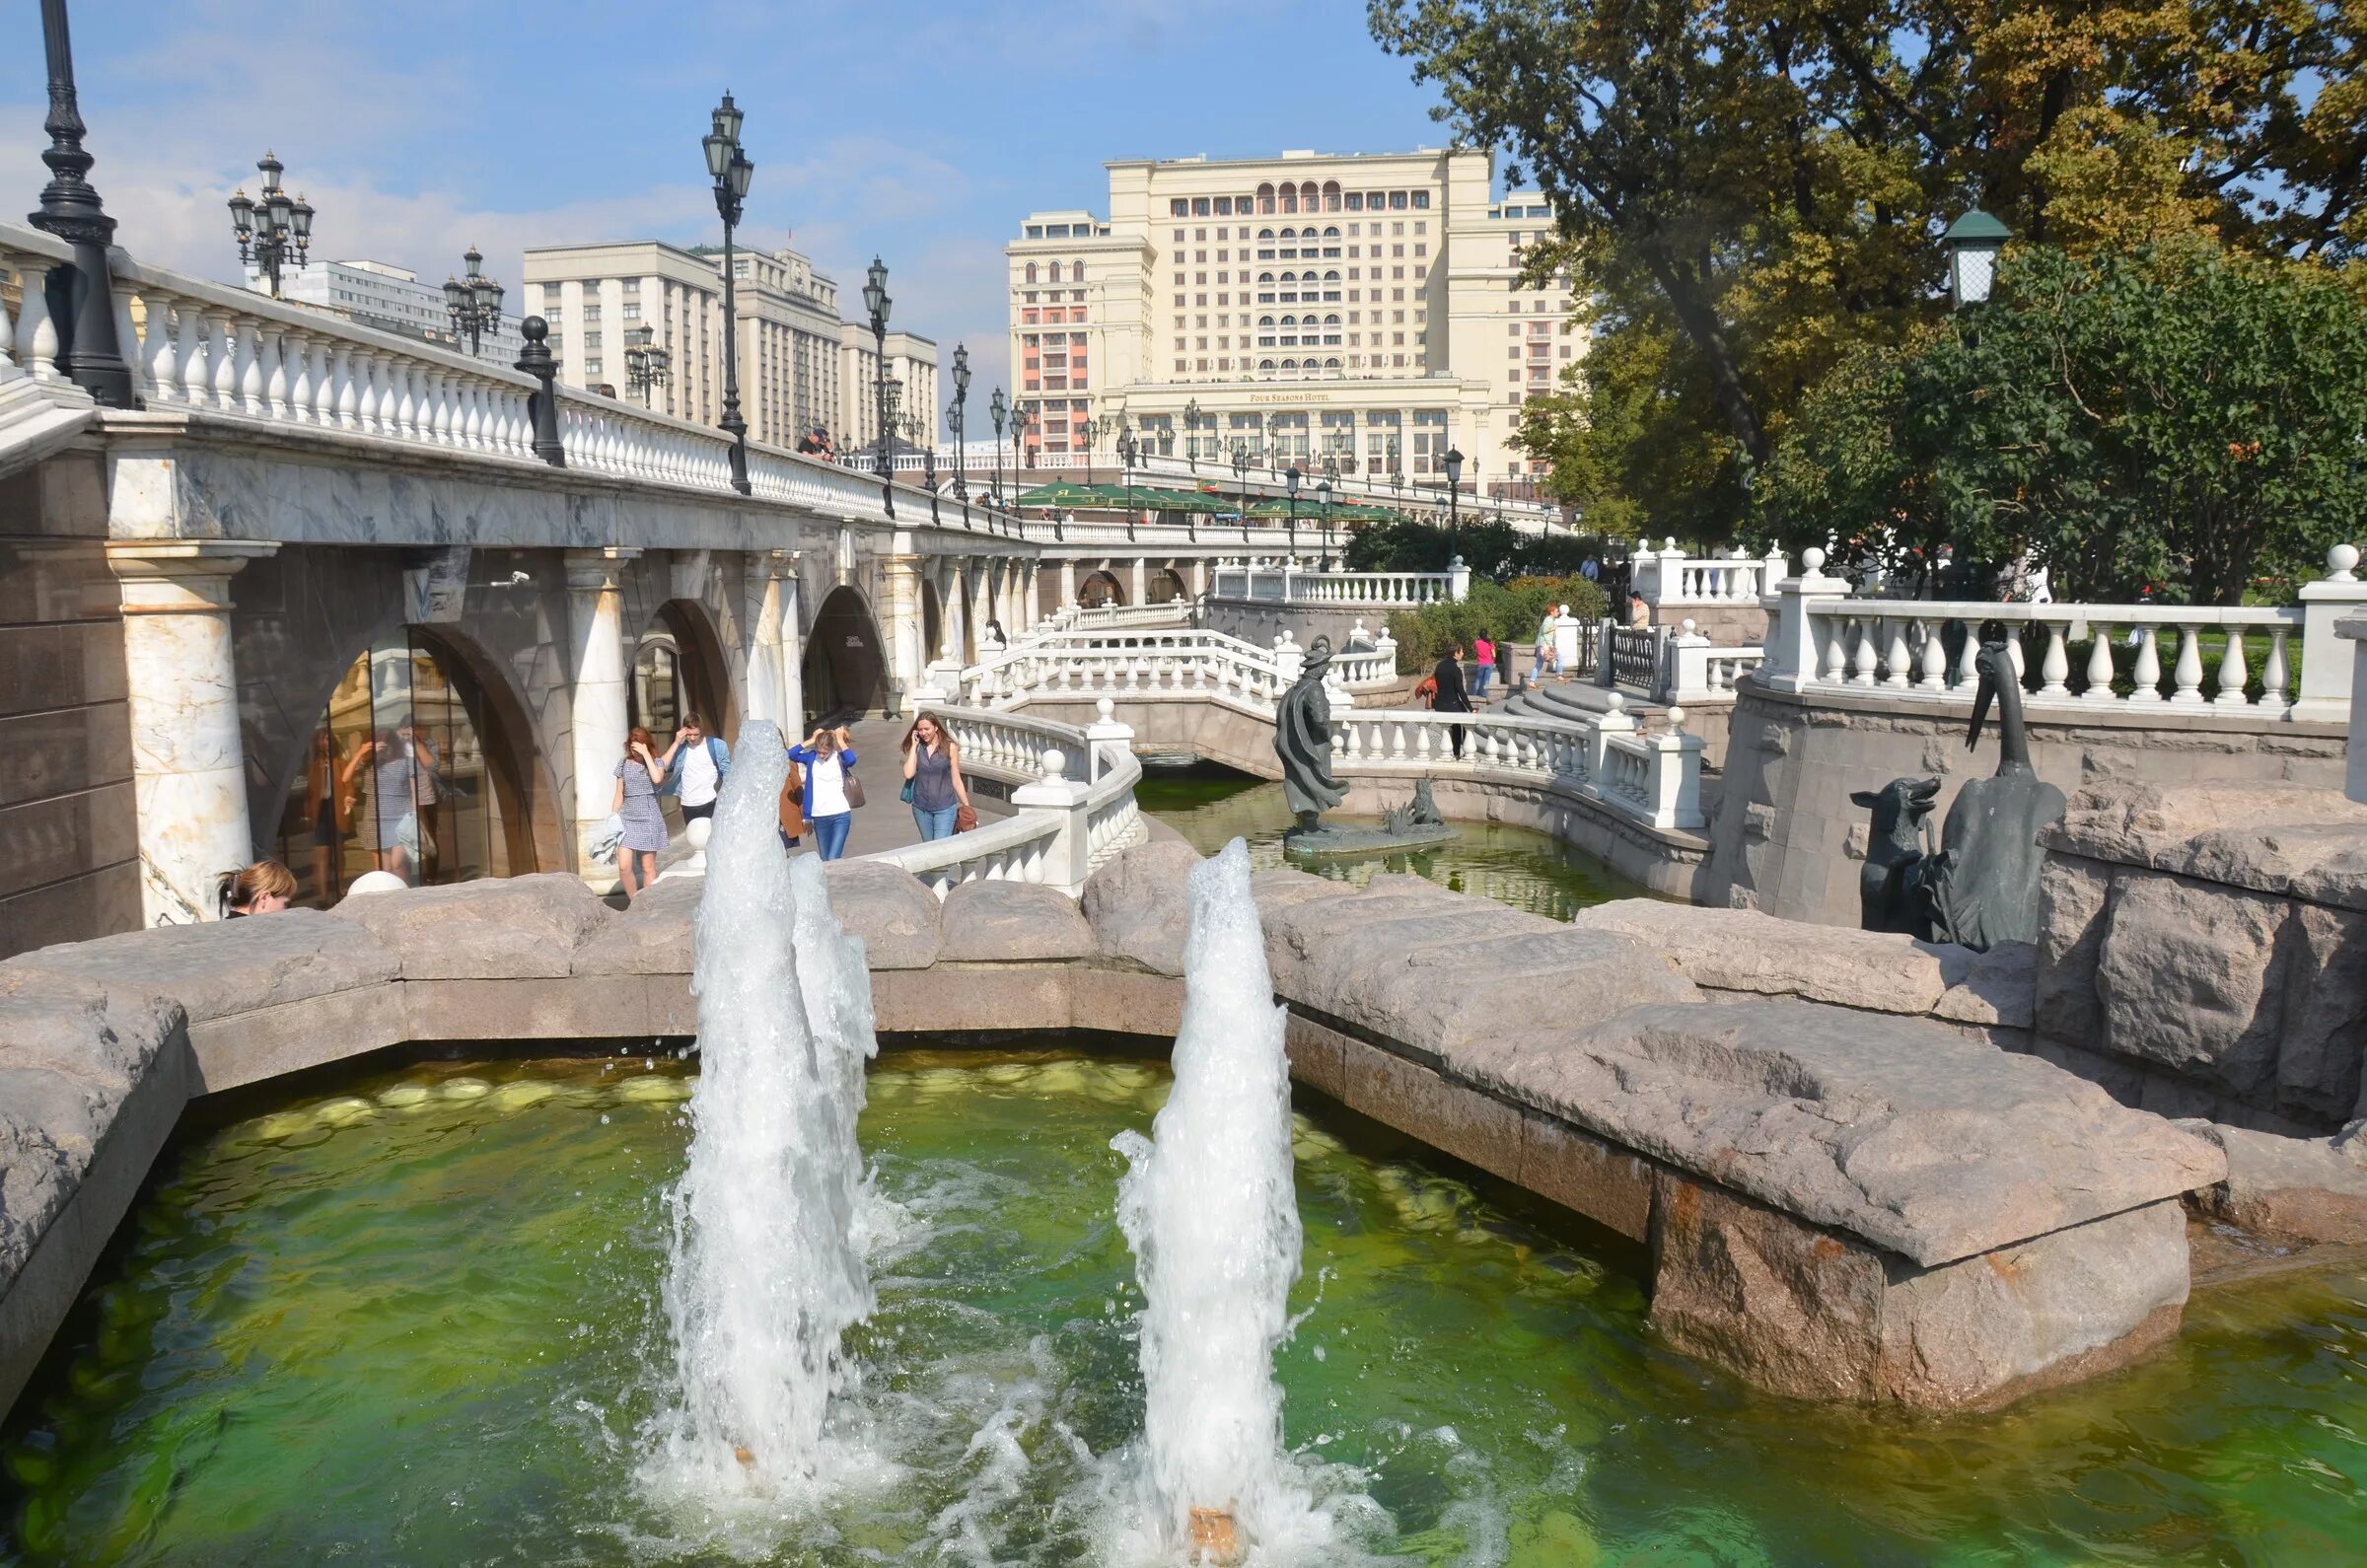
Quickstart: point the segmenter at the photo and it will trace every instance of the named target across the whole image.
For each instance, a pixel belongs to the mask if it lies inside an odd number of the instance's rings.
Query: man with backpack
[[[667,773],[658,793],[678,797],[683,821],[711,818],[730,763],[729,749],[722,738],[706,735],[700,714],[686,710],[662,760]]]

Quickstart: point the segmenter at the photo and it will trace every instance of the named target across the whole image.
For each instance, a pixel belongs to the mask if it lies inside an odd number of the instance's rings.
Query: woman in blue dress
[[[666,764],[657,756],[651,732],[637,725],[629,731],[625,756],[615,766],[616,785],[610,809],[621,819],[622,835],[617,852],[618,875],[628,900],[656,880],[656,855],[666,847],[669,837],[657,791],[666,778]]]

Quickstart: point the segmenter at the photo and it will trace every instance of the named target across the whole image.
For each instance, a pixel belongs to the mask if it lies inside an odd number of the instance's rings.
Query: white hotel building
[[[1565,327],[1571,299],[1564,279],[1538,290],[1518,288],[1522,248],[1553,228],[1543,197],[1524,191],[1496,197],[1491,153],[1426,149],[1404,154],[1326,156],[1296,150],[1267,161],[1134,160],[1111,162],[1108,216],[1075,209],[1031,213],[1008,249],[1011,349],[1018,402],[1032,413],[1028,452],[1060,459],[1088,448],[1106,462],[1121,417],[1150,448],[1228,463],[1236,447],[1321,468],[1328,457],[1346,473],[1404,473],[1410,482],[1444,486],[1444,454],[1461,449],[1467,494],[1527,494],[1537,474],[1511,441],[1522,400],[1550,390],[1583,353],[1583,338]]]

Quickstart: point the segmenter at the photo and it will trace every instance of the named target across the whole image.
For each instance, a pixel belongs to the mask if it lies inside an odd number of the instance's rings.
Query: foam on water
[[[1273,1375],[1273,1352],[1291,1330],[1287,1294],[1299,1273],[1303,1237],[1296,1202],[1283,1011],[1274,1002],[1246,845],[1238,839],[1189,875],[1190,924],[1185,953],[1186,997],[1173,1058],[1174,1086],[1147,1138],[1130,1131],[1112,1141],[1131,1167],[1119,1182],[1118,1220],[1135,1256],[1144,1302],[1140,1317],[1140,1360],[1145,1386],[1145,1431],[1135,1457],[1138,1522],[1118,1544],[1121,1555],[1186,1553],[1193,1508],[1230,1512],[1244,1544],[1265,1560],[1298,1556],[1326,1534],[1302,1475],[1283,1451],[1281,1390]]]
[[[778,731],[760,722],[746,727],[715,817],[704,887],[695,918],[694,991],[699,1007],[700,1072],[686,1110],[692,1133],[685,1171],[667,1198],[672,1237],[662,1300],[673,1348],[675,1389],[651,1430],[644,1478],[658,1495],[732,1512],[793,1517],[851,1480],[889,1478],[836,1401],[854,1383],[841,1336],[876,1305],[859,1234],[872,1231],[856,1135],[865,1060],[877,1051],[863,948],[831,914],[819,859],[790,860],[777,839],[776,803],[787,769]]]

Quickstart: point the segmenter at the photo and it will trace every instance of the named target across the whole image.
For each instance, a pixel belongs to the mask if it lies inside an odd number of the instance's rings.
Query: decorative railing
[[[39,442],[43,451],[73,437],[90,419],[95,405],[91,396],[66,377],[56,363],[61,337],[48,310],[43,282],[50,268],[71,258],[71,248],[46,234],[0,225],[0,459]],[[13,314],[6,299],[13,290],[21,298]]]
[[[1130,746],[1131,730],[1110,719],[1110,703],[1102,703],[1100,722],[1082,729],[1025,716],[929,705],[961,748],[965,774],[1016,786],[1010,792],[1013,814],[953,836],[871,855],[912,873],[941,897],[964,882],[1002,879],[1052,886],[1076,896],[1093,870],[1148,832],[1133,794],[1142,768]]]
[[[1188,601],[1179,599],[1155,604],[1122,605],[1109,604],[1094,606],[1064,606],[1051,617],[1058,628],[1092,630],[1117,627],[1179,625],[1188,620],[1192,608]]]
[[[1663,732],[1644,735],[1614,693],[1610,710],[1589,722],[1532,716],[1443,713],[1430,710],[1359,709],[1332,713],[1332,734],[1335,770],[1350,776],[1473,776],[1486,781],[1535,785],[1602,803],[1622,815],[1663,829],[1693,830],[1705,825],[1699,799],[1700,739],[1685,733],[1683,709],[1670,708]],[[1461,757],[1456,756],[1453,731],[1466,735]]]
[[[1786,559],[1779,550],[1762,559],[1739,553],[1729,558],[1687,558],[1671,536],[1660,551],[1639,550],[1632,559],[1631,578],[1633,590],[1653,606],[1757,607],[1764,594],[1786,574]]]
[[[1439,573],[1348,572],[1302,571],[1292,566],[1222,565],[1212,574],[1211,593],[1215,598],[1312,607],[1406,608],[1467,598],[1470,573],[1458,562],[1451,571]]]
[[[421,451],[544,466],[533,450],[531,402],[538,383],[512,367],[428,342],[366,328],[333,314],[170,271],[115,250],[112,256],[120,346],[138,396],[148,408],[363,438]],[[729,494],[731,438],[722,431],[577,389],[559,387],[556,411],[566,467],[583,473]],[[879,481],[822,460],[751,443],[748,465],[753,499],[849,520],[886,520]],[[12,321],[0,313],[0,383],[20,372],[54,382],[58,334],[36,286]],[[37,231],[0,223],[0,270],[22,285],[69,258],[71,251]],[[940,496],[935,526],[997,534],[1016,533],[1018,523],[972,502],[968,515]],[[929,491],[897,484],[897,521],[909,527],[931,519]]]
[[[1220,698],[1269,715],[1278,696],[1298,678],[1305,653],[1287,633],[1272,651],[1225,634],[1195,627],[1123,631],[1066,630],[1036,633],[1006,652],[953,674],[937,667],[932,678],[952,675],[964,708],[1005,709],[1034,701],[1109,695],[1134,700]],[[1356,692],[1394,684],[1396,645],[1385,633],[1374,646],[1334,654],[1327,681],[1346,701]]]
[[[2279,720],[2297,717],[2338,719],[2348,711],[2349,666],[2332,638],[2332,620],[2367,597],[2354,572],[2359,551],[2345,543],[2329,551],[2329,575],[2302,588],[2300,605],[2278,607],[1858,600],[1838,580],[1822,577],[1823,551],[1806,551],[1803,575],[1783,582],[1767,604],[1773,617],[1762,677],[1785,689],[1851,689],[1971,700],[1976,685],[1975,656],[1992,632],[2003,641],[2032,704],[2129,713],[2160,706]],[[2292,651],[2299,637],[2303,679],[2295,691]]]
[[[1764,649],[1756,645],[1741,647],[1718,645],[1696,632],[1695,622],[1687,617],[1673,634],[1663,638],[1659,672],[1651,694],[1654,701],[1689,705],[1720,705],[1733,702],[1739,677],[1764,663]]]
[[[1602,631],[1602,646],[1608,648],[1608,685],[1648,695],[1654,693],[1661,671],[1662,628],[1646,626],[1622,626],[1606,622]]]

